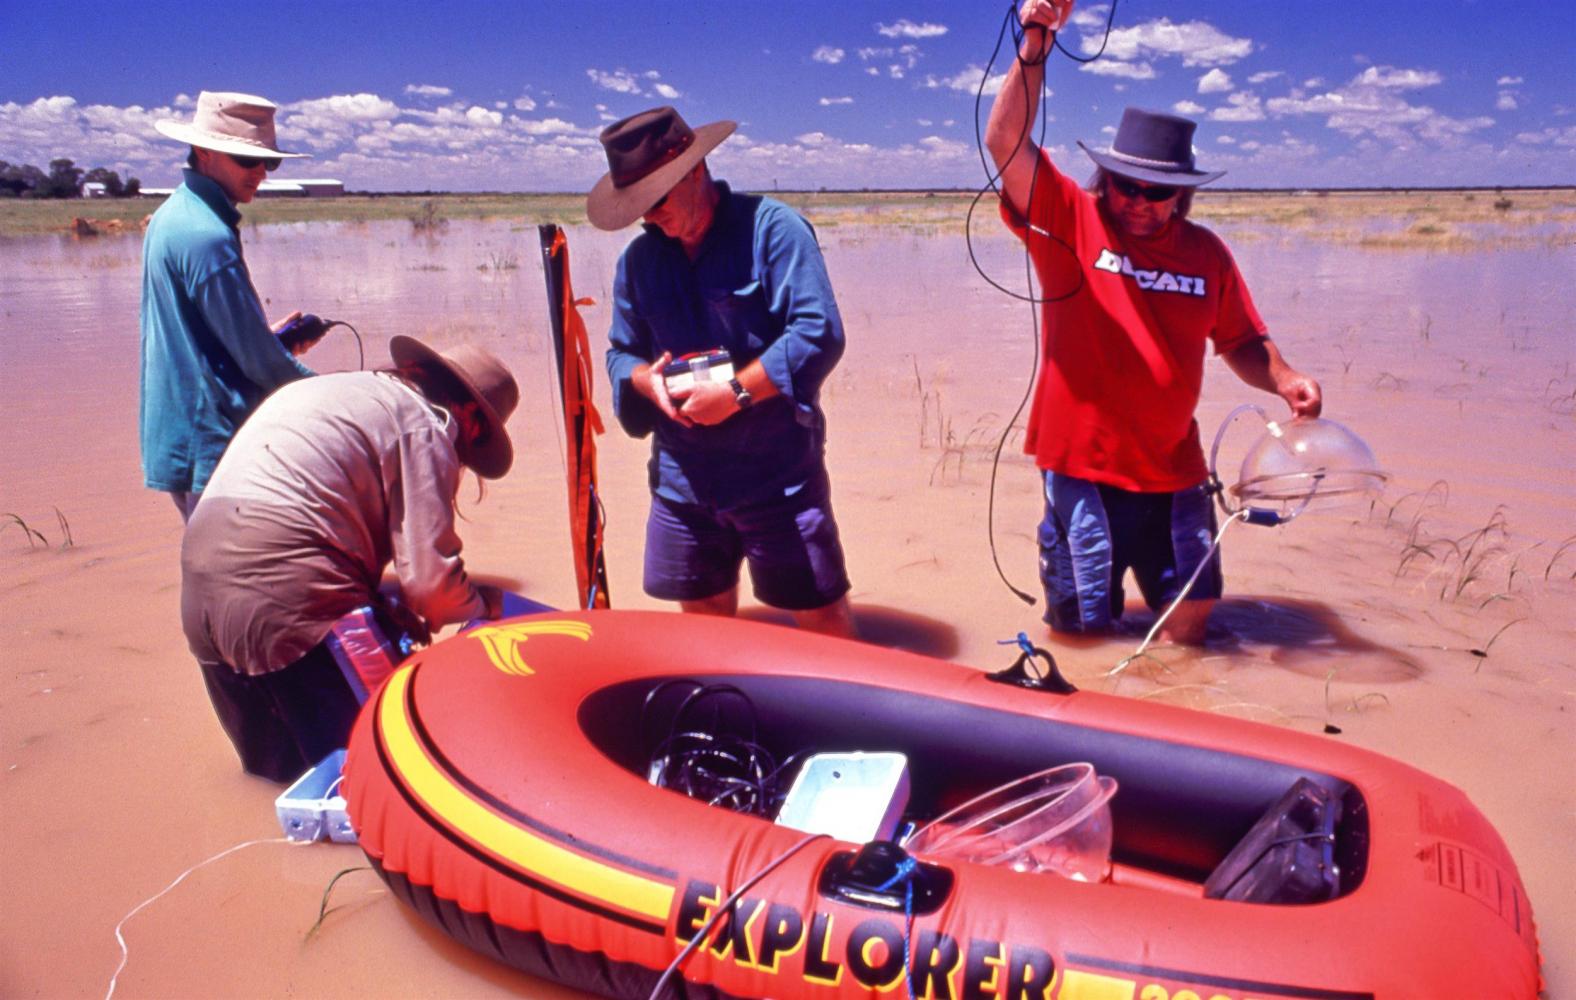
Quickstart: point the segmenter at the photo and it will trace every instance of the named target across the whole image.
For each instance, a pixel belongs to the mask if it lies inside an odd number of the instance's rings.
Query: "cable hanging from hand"
[[[1012,159],[994,171],[987,158],[981,123],[983,98],[991,72],[1001,52],[1003,42],[1010,34],[1014,45],[1014,57],[1021,66],[1043,66],[1054,48],[1078,63],[1089,63],[1101,57],[1107,48],[1118,1],[1112,0],[1099,50],[1087,58],[1077,56],[1062,45],[1056,31],[1049,32],[1049,44],[1042,46],[1040,58],[1031,62],[1023,59],[1022,48],[1029,29],[1018,20],[1016,4],[1009,4],[991,56],[983,70],[975,98],[974,115],[976,143],[987,181],[971,202],[965,218],[965,239],[969,259],[976,272],[992,287],[1030,306],[1034,362],[1022,395],[994,448],[988,489],[987,534],[993,565],[1003,584],[1022,601],[1033,607],[1037,599],[1012,583],[1001,566],[994,535],[994,517],[996,486],[1001,454],[1030,397],[1039,369],[1041,336],[1037,306],[1061,301],[1076,295],[1083,287],[1082,267],[1075,267],[1076,285],[1065,293],[1043,298],[1035,296],[1033,264],[1026,237],[1023,254],[1027,294],[1020,293],[994,280],[982,267],[976,255],[972,239],[972,223],[976,209],[987,193],[994,193],[1006,204],[999,183]],[[1040,131],[1028,186],[1028,203],[1023,206],[1022,223],[1033,234],[1042,235],[1062,247],[1077,265],[1077,252],[1063,240],[1033,224],[1033,199],[1042,162],[1037,152],[1044,147],[1046,120],[1043,75],[1038,94],[1029,94],[1028,81],[1020,74],[1025,108],[1038,108]],[[1031,123],[1027,114],[1014,145],[1014,157],[1024,150]],[[1033,26],[1035,30],[1047,33],[1043,27]]]

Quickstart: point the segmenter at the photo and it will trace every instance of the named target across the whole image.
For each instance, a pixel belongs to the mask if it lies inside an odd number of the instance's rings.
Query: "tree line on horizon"
[[[50,161],[48,173],[31,164],[13,164],[0,159],[0,198],[64,199],[81,197],[84,185],[88,183],[103,183],[106,196],[113,198],[136,197],[140,192],[140,180],[128,174],[124,181],[115,170],[104,167],[96,167],[86,170],[76,166],[70,158],[58,158]]]

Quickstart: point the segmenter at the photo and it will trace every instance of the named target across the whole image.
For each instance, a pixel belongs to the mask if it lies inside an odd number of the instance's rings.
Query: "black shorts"
[[[361,703],[325,639],[293,663],[277,671],[259,675],[242,674],[225,663],[200,662],[207,690],[223,729],[235,747],[246,772],[280,783],[290,783],[333,751],[345,746]]]

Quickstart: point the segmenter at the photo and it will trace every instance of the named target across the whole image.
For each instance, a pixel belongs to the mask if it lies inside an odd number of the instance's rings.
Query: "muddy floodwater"
[[[1049,645],[1077,685],[1261,721],[1386,753],[1461,787],[1500,832],[1517,862],[1539,924],[1551,997],[1576,996],[1576,879],[1576,369],[1576,233],[1439,251],[1381,247],[1247,222],[1221,226],[1287,359],[1323,382],[1327,413],[1366,439],[1391,477],[1380,495],[1311,509],[1280,529],[1233,524],[1223,542],[1228,592],[1203,650],[1160,647],[1113,675],[1153,617],[1135,606],[1133,635],[1073,644],[1051,642],[1038,616],[998,580],[988,539],[992,453],[1025,392],[1034,358],[1029,307],[1002,294],[975,273],[956,229],[827,223],[819,230],[848,332],[848,353],[826,387],[830,474],[865,638],[995,670],[1013,658],[999,643],[1022,631]],[[179,519],[168,498],[141,488],[137,442],[139,237],[38,237],[0,240],[0,995],[15,997],[102,997],[121,959],[116,923],[188,868],[240,843],[278,838],[273,786],[240,774],[177,625]],[[515,369],[524,397],[511,425],[518,456],[513,473],[484,494],[461,488],[469,567],[554,605],[574,603],[558,421],[535,226],[459,221],[428,237],[402,222],[247,227],[244,237],[253,277],[273,316],[298,307],[355,325],[369,366],[383,364],[391,335],[488,345]],[[310,935],[329,878],[364,861],[355,847],[256,843],[200,869],[123,925],[128,956],[117,997],[572,995],[477,957],[421,922],[364,870],[339,880],[327,919]],[[569,230],[576,292],[598,301],[587,310],[608,433],[600,442],[612,603],[619,608],[662,607],[640,593],[647,444],[625,438],[612,420],[601,363],[613,262],[628,235]],[[1037,475],[1013,436],[996,469],[994,539],[1002,570],[1017,587],[1036,593]],[[1206,443],[1237,403],[1284,409],[1210,360],[1199,420]],[[989,217],[975,240],[981,263],[1002,283],[1021,288],[1023,260]],[[340,329],[305,359],[320,371],[357,367],[357,342]],[[1228,484],[1261,427],[1249,416],[1228,431],[1220,471]]]

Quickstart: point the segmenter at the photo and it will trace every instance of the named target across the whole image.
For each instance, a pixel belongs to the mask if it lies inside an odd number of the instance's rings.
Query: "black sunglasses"
[[[280,165],[283,160],[276,158],[264,158],[245,156],[234,154],[225,154],[235,163],[243,169],[248,170],[254,169],[262,164],[268,172],[274,172]]]
[[[1178,195],[1180,189],[1175,187],[1142,185],[1120,176],[1112,174],[1109,178],[1113,186],[1127,198],[1141,198],[1152,203],[1164,202]]]

